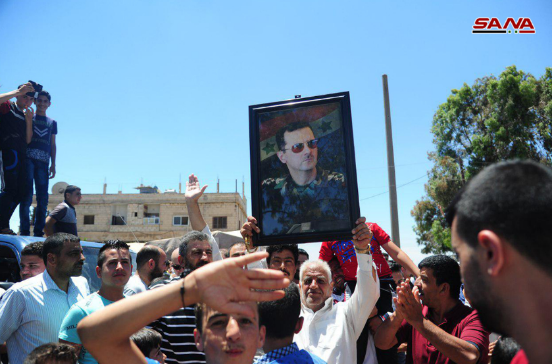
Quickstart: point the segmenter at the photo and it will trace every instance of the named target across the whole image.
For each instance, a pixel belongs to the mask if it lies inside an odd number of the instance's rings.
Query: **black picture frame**
[[[351,240],[355,222],[360,216],[356,166],[349,92],[336,93],[267,103],[249,106],[252,212],[262,233],[253,235],[253,246],[292,244],[336,240]],[[313,163],[316,171],[316,178],[305,185],[295,182],[311,172]],[[290,128],[301,128],[293,131],[283,131],[291,124]],[[298,122],[308,123],[303,127]],[[301,153],[307,156],[300,158]]]

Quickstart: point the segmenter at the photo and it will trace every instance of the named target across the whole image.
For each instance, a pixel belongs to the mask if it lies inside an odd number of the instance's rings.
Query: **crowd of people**
[[[317,259],[311,259],[306,251],[293,244],[271,245],[264,252],[248,253],[245,243],[236,243],[227,250],[220,249],[200,211],[198,202],[205,190],[193,174],[189,177],[185,194],[192,231],[181,237],[179,246],[167,252],[154,245],[145,245],[137,254],[134,268],[129,246],[124,241],[106,241],[99,251],[96,273],[102,284],[97,292],[91,292],[82,272],[85,259],[77,232],[75,207],[81,200],[80,188],[69,185],[64,194],[65,200],[47,217],[37,211],[35,218],[44,217],[44,224],[35,223],[35,236],[47,235],[46,241],[29,244],[21,252],[20,275],[22,280],[0,295],[0,351],[3,361],[14,364],[29,363],[316,363],[416,364],[467,363],[549,363],[552,354],[547,343],[552,333],[548,325],[552,319],[546,308],[552,292],[551,248],[546,248],[552,232],[549,222],[552,217],[552,169],[529,160],[495,163],[478,174],[460,191],[445,213],[452,232],[452,245],[458,259],[442,254],[426,257],[417,266],[377,223],[358,217],[350,241],[323,241]],[[24,84],[15,91],[0,96],[0,125],[5,186],[0,198],[0,233],[13,233],[7,223],[14,204],[28,202],[29,181],[34,181],[39,205],[40,173],[49,168],[50,177],[55,173],[55,122],[45,116],[51,98],[42,91],[33,100],[33,84]],[[50,127],[48,154],[31,152],[34,119]],[[240,230],[244,239],[260,232],[256,217],[249,217]],[[489,343],[491,331],[502,335],[498,342]],[[22,220],[21,234],[30,234]],[[33,119],[32,102],[36,102],[37,114]],[[390,263],[383,255],[384,250],[394,262]],[[32,168],[42,170],[29,177]]]

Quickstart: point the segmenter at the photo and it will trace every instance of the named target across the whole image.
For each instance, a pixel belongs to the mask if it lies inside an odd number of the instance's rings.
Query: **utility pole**
[[[392,241],[400,248],[400,238],[398,217],[397,198],[394,156],[392,134],[392,129],[390,109],[389,94],[387,74],[382,76],[384,100],[386,135],[388,168],[389,190],[390,204]]]

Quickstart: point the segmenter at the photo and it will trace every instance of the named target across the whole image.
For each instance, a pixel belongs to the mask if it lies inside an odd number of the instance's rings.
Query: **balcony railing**
[[[159,225],[160,223],[160,218],[158,217],[147,217],[143,219],[143,224],[146,225]]]

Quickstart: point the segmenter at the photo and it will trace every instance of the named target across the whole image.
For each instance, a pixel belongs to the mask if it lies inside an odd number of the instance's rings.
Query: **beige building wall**
[[[90,241],[103,241],[111,239],[117,239],[132,242],[144,242],[161,239],[179,237],[192,230],[189,220],[187,225],[174,225],[173,220],[175,216],[180,216],[184,223],[188,216],[184,194],[171,193],[147,194],[83,194],[81,202],[76,208],[79,236],[83,239]],[[238,230],[247,218],[246,202],[239,193],[206,193],[199,200],[200,209],[205,220],[210,227],[211,231],[229,231]],[[49,195],[48,211],[52,210],[63,201],[63,195]],[[226,227],[215,226],[214,218],[226,217]],[[117,221],[113,221],[113,216],[117,216]],[[220,223],[224,219],[216,219]]]

